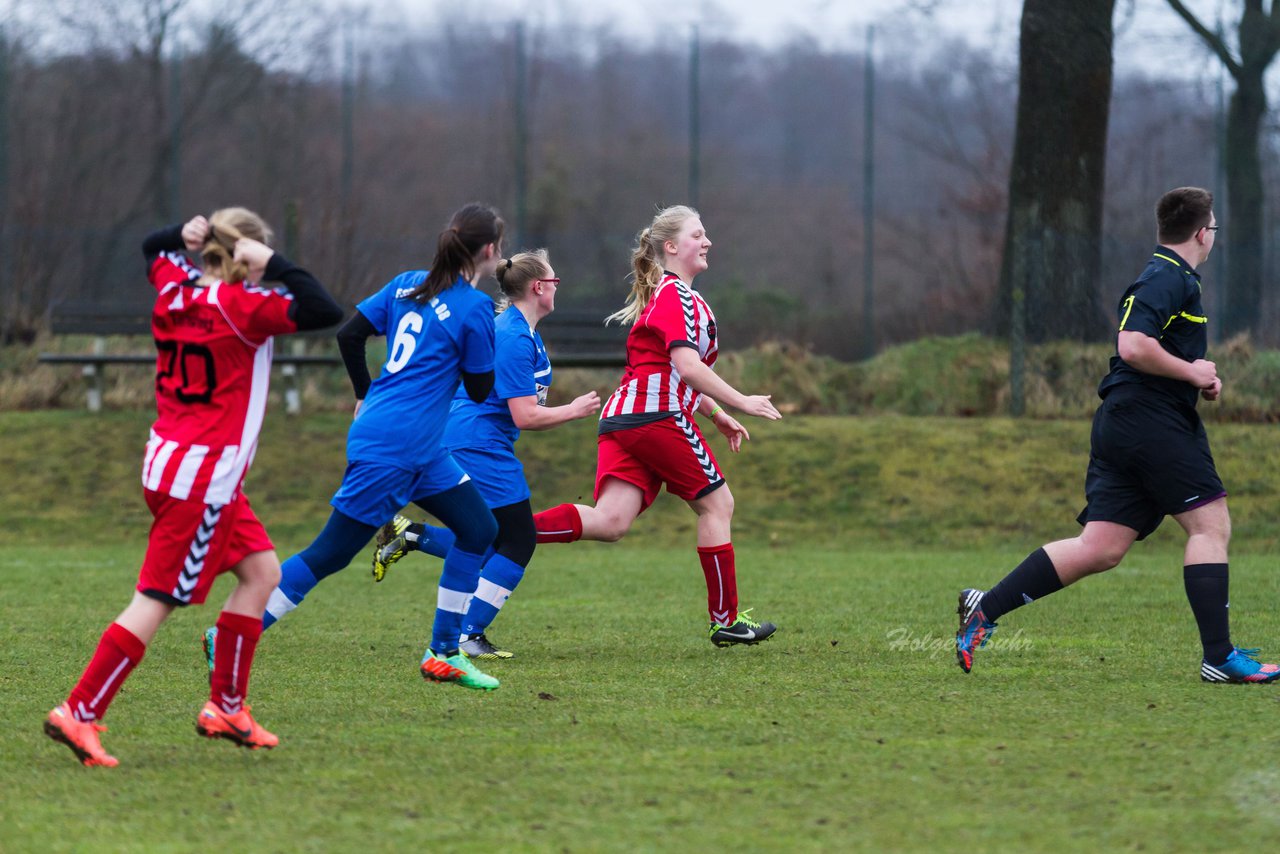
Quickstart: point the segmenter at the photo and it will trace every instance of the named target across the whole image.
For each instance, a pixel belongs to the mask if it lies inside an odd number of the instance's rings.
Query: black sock
[[[1184,582],[1186,594],[1197,623],[1204,652],[1204,658],[1210,665],[1219,666],[1225,662],[1233,648],[1230,638],[1229,623],[1229,596],[1228,563],[1188,565],[1184,567]]]
[[[1010,611],[1062,589],[1063,585],[1051,560],[1044,549],[1040,548],[1033,552],[993,588],[984,595],[980,603],[980,607],[987,619],[992,622]]]

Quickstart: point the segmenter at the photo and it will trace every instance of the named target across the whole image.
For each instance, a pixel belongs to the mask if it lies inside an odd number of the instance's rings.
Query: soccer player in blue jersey
[[[959,598],[960,625],[956,638],[957,661],[965,673],[971,672],[974,654],[996,629],[996,621],[1015,609],[1056,592],[1086,576],[1114,568],[1134,543],[1152,533],[1168,514],[1188,533],[1184,557],[1184,588],[1200,633],[1203,655],[1199,674],[1205,682],[1260,683],[1280,680],[1280,666],[1258,662],[1257,651],[1235,648],[1229,630],[1228,559],[1230,524],[1225,489],[1215,467],[1204,426],[1196,410],[1198,399],[1217,400],[1223,387],[1214,362],[1207,360],[1207,319],[1202,304],[1199,268],[1213,249],[1217,227],[1211,192],[1186,186],[1167,192],[1156,205],[1158,245],[1139,278],[1126,290],[1118,306],[1117,351],[1098,390],[1102,402],[1094,417],[1085,487],[1087,505],[1076,520],[1085,527],[1078,537],[1052,542],[1035,551],[990,590],[964,589]]]
[[[485,632],[520,581],[535,551],[536,535],[528,485],[514,447],[522,430],[543,430],[596,413],[601,403],[593,390],[562,406],[548,407],[546,401],[553,370],[536,325],[553,311],[559,282],[544,250],[520,253],[499,263],[495,275],[505,300],[495,324],[496,373],[493,391],[479,403],[460,390],[453,401],[443,443],[473,479],[497,521],[498,535],[484,563],[479,584],[464,617],[460,648],[471,659],[513,658],[513,653],[494,646]],[[373,577],[380,582],[389,566],[413,549],[444,557],[454,545],[454,534],[448,529],[413,523],[399,514],[378,532],[373,560]]]
[[[280,584],[270,596],[263,620],[265,629],[296,607],[321,580],[345,568],[389,517],[413,502],[444,523],[456,538],[444,561],[431,640],[419,669],[425,679],[479,689],[497,689],[499,681],[478,670],[459,650],[460,629],[467,602],[476,590],[483,558],[497,533],[497,524],[477,488],[443,445],[445,422],[459,381],[472,401],[486,399],[494,382],[494,315],[492,299],[473,285],[493,273],[499,260],[504,223],[493,208],[472,203],[457,211],[439,237],[432,269],[404,272],[357,306],[357,312],[338,332],[338,342],[356,395],[356,411],[347,442],[348,467],[332,502],[333,510],[325,527],[307,548],[282,563]],[[365,358],[366,339],[377,334],[388,338],[387,359],[378,378],[371,380]]]

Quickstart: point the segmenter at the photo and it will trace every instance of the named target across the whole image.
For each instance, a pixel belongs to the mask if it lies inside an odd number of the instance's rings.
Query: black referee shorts
[[[1091,435],[1091,451],[1085,486],[1087,505],[1077,518],[1081,525],[1091,521],[1114,522],[1137,530],[1139,540],[1154,532],[1164,517],[1189,511],[1227,495],[1213,460],[1202,421],[1197,414],[1139,388],[1115,388],[1102,402],[1094,417]]]

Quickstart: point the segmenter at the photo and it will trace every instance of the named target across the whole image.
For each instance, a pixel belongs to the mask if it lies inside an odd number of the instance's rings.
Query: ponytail
[[[237,240],[247,238],[268,244],[273,236],[271,229],[259,215],[243,207],[217,209],[209,218],[209,232],[201,252],[203,273],[196,284],[207,286],[217,281],[228,283],[239,283],[247,280],[249,273],[248,267],[245,263],[234,260],[234,251]]]
[[[546,249],[537,249],[517,254],[500,262],[494,275],[499,287],[501,295],[495,310],[499,313],[510,307],[513,303],[523,299],[528,292],[529,286],[535,279],[546,276],[550,269],[549,257]]]
[[[632,271],[627,278],[633,284],[624,307],[606,318],[606,322],[633,325],[648,304],[662,281],[664,270],[661,261],[663,244],[677,236],[684,222],[691,217],[699,216],[697,211],[688,206],[678,205],[660,210],[650,225],[639,232],[631,257]]]
[[[422,304],[454,284],[459,276],[470,279],[475,276],[475,260],[485,245],[496,244],[500,249],[505,223],[492,207],[475,203],[465,206],[454,213],[448,225],[438,236],[436,252],[427,279],[407,296]]]

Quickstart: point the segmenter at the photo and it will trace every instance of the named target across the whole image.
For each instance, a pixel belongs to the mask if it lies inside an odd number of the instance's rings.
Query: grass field
[[[753,454],[734,460],[742,601],[782,627],[775,640],[754,649],[717,650],[704,640],[704,585],[670,499],[623,544],[544,547],[492,634],[520,656],[488,668],[504,685],[491,695],[423,682],[415,669],[429,631],[438,563],[415,555],[374,586],[362,564],[324,583],[304,606],[266,634],[255,668],[254,713],[283,739],[277,751],[252,753],[194,735],[194,716],[207,694],[198,637],[217,609],[184,610],[166,626],[111,710],[104,744],[122,760],[119,769],[84,769],[40,732],[40,717],[69,690],[103,628],[127,600],[144,544],[135,474],[145,415],[2,414],[6,530],[0,533],[0,624],[0,851],[381,850],[906,850],[1264,850],[1280,831],[1280,774],[1269,754],[1280,686],[1204,686],[1194,626],[1182,592],[1177,536],[1165,529],[1111,573],[1008,616],[968,677],[949,652],[957,588],[993,582],[1047,535],[1068,533],[1079,490],[1085,424],[796,418],[759,432]],[[1235,504],[1240,544],[1232,564],[1235,639],[1280,654],[1273,542],[1276,509],[1264,426],[1213,429],[1227,481],[1247,484]],[[304,546],[324,518],[339,422],[275,420],[264,439],[252,495],[283,554]],[[803,478],[830,499],[826,519],[806,518]],[[531,442],[531,465],[542,465],[570,447]],[[40,461],[48,492],[30,491],[23,459]],[[313,463],[306,467],[280,465],[291,447]],[[871,534],[877,497],[888,523]],[[789,498],[769,504],[761,479]],[[1255,461],[1227,463],[1224,446]]]

